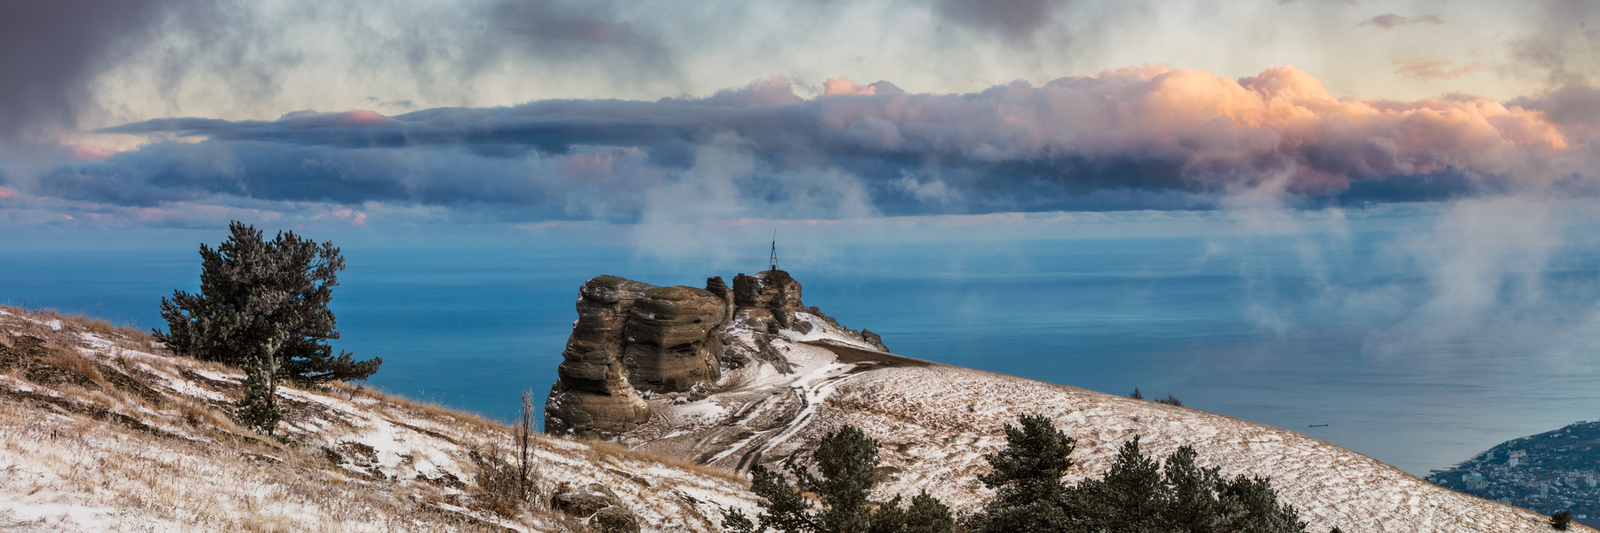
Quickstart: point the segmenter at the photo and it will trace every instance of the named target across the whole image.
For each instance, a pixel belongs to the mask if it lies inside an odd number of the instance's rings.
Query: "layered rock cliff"
[[[767,270],[751,276],[737,274],[731,289],[721,277],[708,278],[705,289],[682,286],[659,287],[614,276],[600,276],[587,281],[580,289],[576,306],[578,315],[545,410],[547,432],[594,437],[612,437],[634,429],[652,417],[645,395],[673,394],[698,400],[715,391],[724,367],[740,368],[752,357],[762,357],[761,348],[745,349],[743,343],[730,354],[724,346],[734,331],[755,330],[770,336],[797,326],[797,314],[808,310],[817,316],[822,313],[801,303],[802,286],[783,270]],[[865,332],[858,335],[886,351],[877,335]]]

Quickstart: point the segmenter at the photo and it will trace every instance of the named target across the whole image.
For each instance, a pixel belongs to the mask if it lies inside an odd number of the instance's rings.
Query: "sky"
[[[1592,365],[1591,347],[1600,345],[1600,278],[1572,263],[1600,248],[1600,6],[1592,0],[705,0],[694,2],[652,0],[57,0],[0,3],[0,253],[16,250],[187,250],[223,239],[232,220],[359,249],[613,245],[696,272],[760,268],[775,230],[783,251],[820,265],[852,243],[1202,236],[1210,246],[1200,262],[1265,245],[1289,247],[1314,287],[1309,301],[1394,324],[1368,333],[1366,351],[1415,359],[1444,344],[1503,347],[1513,339],[1559,339],[1561,358],[1525,356],[1529,365]],[[1356,286],[1347,271],[1355,233],[1384,234],[1371,272],[1404,271],[1408,290]],[[1274,295],[1246,294],[1246,311],[1268,335],[1318,328]],[[1271,287],[1278,267],[1255,266],[1240,272],[1254,286]]]
[[[1340,235],[1355,231],[1398,231],[1401,255],[1437,288],[1430,300],[1496,315],[1506,305],[1559,298],[1521,281],[1565,251],[1587,249],[1600,226],[1600,36],[1600,3],[1572,0],[1515,2],[1326,0],[1203,1],[975,0],[625,2],[537,0],[384,1],[68,0],[0,5],[0,249],[186,249],[217,240],[232,219],[364,247],[622,245],[657,258],[727,264],[779,231],[792,252],[826,257],[831,243],[1164,236]],[[1306,244],[1305,269],[1321,269],[1318,244]]]
[[[1554,202],[1593,198],[1600,189],[1595,142],[1599,120],[1600,4],[1577,0],[1519,2],[1302,0],[1210,1],[975,0],[630,2],[534,0],[384,1],[70,0],[0,6],[0,222],[13,246],[137,242],[174,230],[217,229],[236,219],[271,227],[441,235],[458,233],[648,243],[690,228],[838,224],[880,227],[986,223],[1003,214],[1138,213],[1364,210],[1405,203]]]

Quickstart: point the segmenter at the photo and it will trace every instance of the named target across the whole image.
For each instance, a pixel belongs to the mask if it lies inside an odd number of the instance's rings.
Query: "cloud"
[[[846,77],[842,76],[841,77],[827,80],[824,84],[824,96],[853,95],[869,96],[876,94],[876,88],[872,86],[858,86]]]
[[[0,141],[15,140],[21,137],[42,135],[51,130],[74,127],[90,93],[89,80],[135,41],[146,40],[151,24],[169,11],[196,8],[185,0],[77,0],[57,2],[7,2],[0,10]]]
[[[1534,72],[1543,78],[1548,88],[1600,82],[1595,73],[1600,71],[1600,10],[1600,4],[1581,0],[1546,0],[1527,3],[1523,10],[1536,16],[1536,23],[1517,26],[1520,37],[1510,43],[1511,56],[1515,60],[1511,66],[1515,69]]]
[[[936,0],[935,9],[944,21],[996,34],[1012,42],[1023,42],[1031,39],[1038,30],[1048,24],[1056,9],[1071,6],[1071,1],[1058,2],[1050,0]]]
[[[1507,102],[1511,105],[1542,111],[1552,122],[1578,130],[1596,127],[1600,127],[1600,88],[1580,83],[1562,86],[1554,90],[1530,97],[1521,97]]]
[[[1439,24],[1444,24],[1443,19],[1437,15],[1422,15],[1414,17],[1407,17],[1391,13],[1385,13],[1363,21],[1357,26],[1376,26],[1385,29],[1391,29],[1400,26],[1422,23]]]
[[[421,1],[262,4],[243,0],[76,0],[61,2],[11,2],[0,8],[0,143],[24,140],[45,144],[85,123],[91,128],[121,117],[137,117],[195,107],[242,116],[323,99],[357,86],[390,91],[373,101],[381,106],[414,109],[416,100],[458,102],[475,99],[477,80],[506,73],[577,76],[620,86],[676,79],[680,65],[671,43],[619,16],[616,3],[555,0],[470,0],[445,4]]]
[[[1451,79],[1482,70],[1483,66],[1480,62],[1473,62],[1452,68],[1453,62],[1445,60],[1430,60],[1420,59],[1398,60],[1392,62],[1397,67],[1395,72],[1408,77],[1424,79]]]
[[[331,113],[295,112],[271,121],[171,118],[124,124],[103,132],[153,136],[156,142],[95,161],[64,162],[37,176],[36,194],[80,201],[146,207],[230,197],[266,201],[439,206],[490,219],[648,221],[667,205],[703,217],[833,218],[875,215],[975,214],[1020,211],[1215,208],[1254,194],[1280,204],[1305,207],[1461,198],[1556,189],[1583,194],[1600,194],[1589,128],[1554,123],[1542,108],[1575,105],[1553,95],[1512,105],[1467,95],[1405,102],[1333,97],[1316,78],[1291,67],[1277,67],[1243,79],[1153,65],[1059,79],[1037,86],[1019,81],[968,94],[908,94],[883,81],[864,88],[839,77],[821,97],[805,100],[784,77],[769,79],[703,97],[654,100],[543,100],[512,107],[428,109],[392,116],[361,110]],[[740,162],[737,170],[709,166],[708,159]]]

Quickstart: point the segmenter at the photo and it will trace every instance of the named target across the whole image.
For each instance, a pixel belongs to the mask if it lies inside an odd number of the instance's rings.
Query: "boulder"
[[[594,514],[593,523],[602,533],[640,533],[639,521],[634,513],[619,506],[609,506],[601,509]]]
[[[620,507],[622,502],[610,489],[597,483],[592,483],[582,488],[559,492],[552,497],[551,503],[553,508],[567,515],[583,518],[594,515],[603,509],[611,507]]]
[[[697,384],[715,382],[720,376],[720,365],[716,357],[716,339],[709,333],[723,322],[727,314],[725,299],[708,290],[678,286],[651,288],[643,291],[635,301],[623,332],[625,346],[622,359],[633,386],[638,389],[665,392],[688,391]]]

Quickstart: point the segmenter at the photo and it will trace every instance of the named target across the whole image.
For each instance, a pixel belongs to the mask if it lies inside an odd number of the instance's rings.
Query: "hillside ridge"
[[[735,301],[732,310],[714,305],[716,277],[703,289],[673,288],[708,302],[699,311],[668,314],[653,305],[647,314],[620,304],[628,297],[589,300],[594,279],[579,292],[578,317],[563,367],[577,359],[611,368],[611,385],[636,396],[642,416],[597,432],[635,449],[656,451],[743,473],[759,464],[772,468],[788,458],[814,450],[823,435],[849,424],[884,443],[881,471],[887,480],[875,489],[875,498],[914,494],[925,489],[959,512],[972,512],[994,494],[976,479],[989,470],[983,456],[1000,451],[1005,443],[1002,428],[1025,414],[1044,414],[1077,442],[1069,482],[1104,475],[1121,444],[1137,436],[1147,453],[1161,457],[1186,444],[1196,447],[1201,465],[1219,467],[1224,474],[1269,476],[1283,501],[1298,508],[1310,531],[1485,533],[1550,531],[1547,516],[1442,488],[1370,457],[1299,433],[1202,411],[911,358],[890,352],[881,340],[850,329],[800,301],[801,287],[788,273],[774,270],[746,276],[766,299]],[[715,362],[719,371],[676,381],[668,392],[656,386],[631,386],[630,369],[651,364],[650,355],[664,352],[573,350],[578,343],[622,345],[641,340],[635,321],[696,325],[684,338],[699,366]],[[579,432],[595,427],[567,423],[586,415],[563,400],[567,390],[559,382],[550,395],[557,427]],[[639,282],[605,277],[606,287],[653,287]],[[636,301],[660,297],[645,290],[632,295]],[[614,357],[616,353],[632,353],[633,360]],[[726,317],[720,324],[706,324],[717,316]]]

